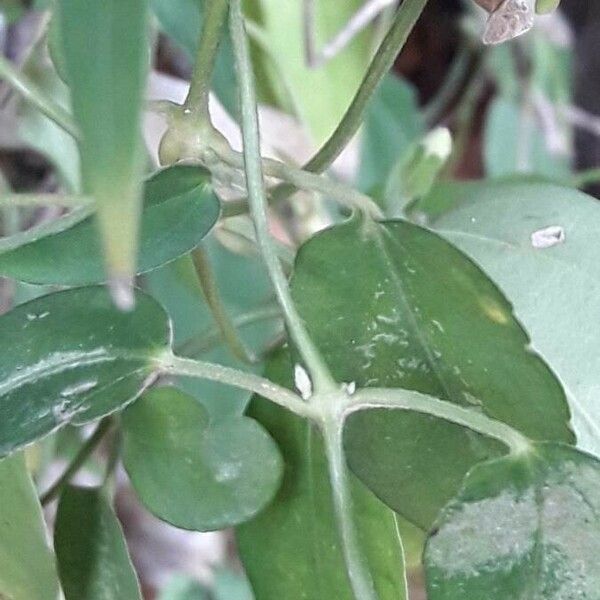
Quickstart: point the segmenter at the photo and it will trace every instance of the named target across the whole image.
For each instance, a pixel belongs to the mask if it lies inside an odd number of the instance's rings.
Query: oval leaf
[[[534,439],[569,441],[568,412],[561,386],[541,359],[530,351],[526,334],[512,315],[511,306],[487,277],[469,259],[433,233],[403,221],[367,224],[355,219],[321,233],[304,245],[298,254],[292,286],[294,297],[311,333],[338,381],[355,382],[358,387],[393,387],[410,389],[484,411],[488,416],[506,422]],[[459,427],[427,416],[396,411],[376,410],[353,414],[346,425],[345,442],[351,468],[380,498],[417,525],[427,528],[445,503],[455,495],[469,467],[500,452],[498,445]]]
[[[83,424],[115,411],[134,399],[153,377],[153,356],[169,347],[171,336],[169,321],[161,306],[148,296],[138,292],[136,311],[123,313],[114,308],[104,287],[89,287],[58,292],[21,305],[0,318],[0,337],[7,341],[0,366],[0,456],[7,454],[43,436],[68,423]]]
[[[0,597],[12,600],[55,600],[58,596],[58,578],[53,554],[46,542],[47,534],[35,487],[28,473],[23,454],[0,460]]]
[[[257,422],[245,417],[230,417],[210,424],[206,410],[192,397],[174,388],[169,387],[149,391],[123,413],[124,445],[124,464],[141,501],[158,517],[180,528],[202,531],[216,530],[240,523],[253,517],[273,498],[280,484],[283,466],[279,452],[273,440]]]
[[[105,261],[115,288],[115,299],[127,305],[130,299],[118,298],[117,290],[134,278],[137,257],[139,224],[142,205],[141,182],[144,163],[144,155],[141,137],[141,113],[149,60],[147,46],[148,9],[147,0],[58,0],[57,5],[60,22],[67,78],[70,86],[74,114],[81,134],[80,146],[84,192],[96,200],[98,222],[102,238]]]
[[[459,496],[442,511],[435,531],[428,541],[425,554],[428,594],[429,600],[514,600],[518,598],[553,600],[597,598],[600,587],[600,463],[595,459],[572,448],[555,444],[539,444],[532,455],[506,458],[477,466],[468,476]]]
[[[590,331],[590,325],[600,310],[600,254],[597,241],[600,206],[597,200],[578,191],[541,183],[501,183],[476,187],[465,201],[435,222],[439,232],[466,253],[490,274],[514,304],[516,313],[531,335],[533,347],[551,364],[565,388],[573,413],[573,422],[580,447],[600,456],[600,405],[598,401],[598,374],[600,370],[599,337]]]
[[[208,172],[201,168],[189,166],[174,166],[158,172],[146,183],[137,273],[143,273],[152,270],[193,250],[209,232],[219,218],[220,204],[212,189]],[[100,244],[93,218],[89,218],[62,232],[46,236],[7,252],[0,254],[0,273],[5,276],[35,284],[79,285],[100,283],[106,280]]]
[[[304,420],[260,398],[255,398],[249,412],[265,426],[278,443],[284,456],[286,467],[283,484],[274,502],[254,520],[237,528],[238,546],[257,600],[305,599],[316,600],[355,600],[346,574],[341,541],[334,514],[327,462],[319,433]],[[394,513],[373,496],[359,481],[352,477],[352,489],[355,522],[361,544],[378,596],[382,600],[403,600],[407,597],[401,541],[398,534]],[[272,359],[267,368],[267,375],[282,385],[292,385],[291,366],[287,353],[281,353]]]
[[[66,600],[141,600],[139,585],[126,546],[121,527],[113,511],[101,489],[67,486],[62,492],[57,512],[54,543],[62,586]]]

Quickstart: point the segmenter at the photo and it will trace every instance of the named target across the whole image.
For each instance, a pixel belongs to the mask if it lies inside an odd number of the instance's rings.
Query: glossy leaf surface
[[[57,512],[54,541],[61,581],[66,600],[141,600],[139,585],[126,546],[121,527],[110,505],[101,489],[67,486],[62,492]]]
[[[18,455],[0,460],[0,598],[11,600],[55,600],[58,596],[58,578],[53,554],[47,543],[47,533],[35,487],[28,473],[23,454]]]
[[[139,223],[142,206],[141,184],[144,156],[141,138],[141,120],[142,104],[149,59],[147,47],[147,25],[148,15],[147,0],[102,0],[58,0],[57,5],[60,22],[67,75],[71,93],[74,114],[81,134],[80,149],[81,154],[83,190],[97,201],[97,217],[103,243],[105,262],[115,281],[126,282],[134,276],[137,257]]]
[[[124,463],[133,484],[142,502],[158,517],[180,528],[203,531],[222,529],[249,519],[255,515],[273,498],[280,484],[283,465],[276,445],[264,429],[255,421],[241,416],[224,419],[211,423],[205,410],[193,397],[174,388],[168,387],[149,391],[123,414],[124,438]]]
[[[541,359],[529,350],[527,336],[512,314],[510,305],[491,281],[472,262],[437,235],[400,220],[367,225],[356,218],[315,236],[299,250],[292,286],[293,294],[311,333],[338,381],[355,382],[357,386],[408,388],[479,410],[520,430],[534,439],[570,440],[572,436],[567,426],[569,416],[561,386]],[[475,463],[498,453],[500,447],[463,428],[423,415],[383,409],[352,414],[346,425],[345,444],[352,470],[383,500],[414,523],[427,529],[440,508],[455,494],[467,470]]]
[[[531,335],[533,347],[550,363],[562,382],[572,409],[574,426],[580,447],[600,455],[600,408],[597,401],[600,364],[597,336],[590,320],[600,309],[600,263],[596,244],[600,211],[597,200],[576,191],[548,184],[505,183],[477,189],[475,193],[435,223],[441,234],[459,247],[490,274],[514,304],[516,314]]]
[[[278,600],[284,598],[305,598],[309,600],[354,600],[346,574],[341,545],[334,515],[326,460],[320,436],[307,422],[265,400],[254,399],[249,413],[261,422],[276,440],[283,454],[286,466],[283,484],[274,502],[255,519],[237,529],[239,549],[257,600]],[[367,561],[380,600],[403,600],[406,596],[402,548],[393,513],[379,501],[357,480],[353,479],[354,516],[362,551]],[[268,365],[267,375],[281,384],[291,386],[291,363],[283,352]]]
[[[444,509],[428,542],[425,553],[428,593],[429,600],[512,600],[519,598],[553,600],[597,598],[600,587],[600,566],[597,559],[600,549],[600,464],[597,460],[570,447],[554,444],[540,444],[535,447],[535,454],[521,457],[510,457],[477,466],[469,475],[458,497]]]
[[[212,189],[209,175],[204,169],[188,166],[174,166],[158,172],[146,183],[144,209],[142,216],[139,258],[136,272],[145,273],[173,260],[195,248],[216,223],[220,212],[220,204]],[[0,254],[0,274],[30,283],[43,284],[80,285],[106,281],[100,244],[92,216],[71,228],[56,234],[48,235],[10,251]]]
[[[119,409],[136,397],[152,378],[152,358],[170,344],[170,327],[166,314],[154,300],[140,292],[137,296],[138,305],[134,312],[123,313],[114,308],[104,287],[89,287],[54,293],[21,305],[0,318],[0,337],[7,341],[0,366],[0,456],[11,452],[69,423],[83,424]]]

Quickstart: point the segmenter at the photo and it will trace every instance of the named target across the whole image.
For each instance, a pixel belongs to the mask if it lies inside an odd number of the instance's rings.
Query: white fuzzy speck
[[[549,248],[564,242],[566,238],[564,228],[560,226],[549,226],[542,229],[534,231],[531,235],[531,243],[534,248],[539,249],[544,249]]]
[[[312,395],[312,383],[308,374],[304,368],[300,364],[296,364],[294,368],[294,374],[295,388],[299,391],[301,395],[304,400],[308,400]]]

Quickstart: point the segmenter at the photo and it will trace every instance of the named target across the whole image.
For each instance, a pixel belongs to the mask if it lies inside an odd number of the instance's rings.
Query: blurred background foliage
[[[538,19],[532,32],[500,47],[483,47],[480,39],[484,15],[471,1],[432,0],[395,65],[371,103],[361,133],[333,168],[335,173],[375,197],[389,216],[407,215],[425,224],[468,196],[481,179],[555,181],[600,194],[600,38],[595,33],[600,22],[600,4],[586,0],[563,0],[561,11]],[[396,7],[392,3],[331,60],[315,68],[307,65],[301,0],[246,0],[246,11],[258,84],[267,153],[300,164],[331,134],[352,98]],[[251,593],[240,570],[230,534],[199,534],[176,531],[144,513],[133,500],[123,473],[117,477],[116,505],[147,597],[162,600],[250,600]],[[77,147],[70,137],[0,83],[0,191],[33,192],[80,191]],[[213,230],[204,246],[221,297],[253,358],[257,373],[263,368],[260,358],[281,339],[282,325],[266,275],[257,256],[252,232],[243,218]],[[51,0],[0,0],[0,47],[4,56],[57,102],[67,108],[69,101]],[[176,346],[186,354],[238,366],[241,361],[222,342],[198,280],[192,258],[184,257],[142,277],[140,283],[164,304],[173,318]],[[151,37],[152,63],[149,97],[180,100],[191,71],[202,19],[203,0],[150,0],[153,13]],[[67,429],[29,450],[29,463],[41,490],[53,480],[81,443],[79,430]],[[281,253],[291,257],[297,244],[328,222],[307,194],[279,207],[277,217],[289,227]],[[231,44],[225,35],[214,76],[217,122],[236,140],[236,95]],[[178,383],[202,402],[215,420],[229,411],[244,412],[249,394],[207,383],[183,381]],[[344,27],[364,0],[318,0],[313,34],[319,47]],[[13,209],[0,214],[3,236],[57,217],[57,208]],[[0,309],[4,309],[47,292],[48,288],[1,280]],[[150,114],[145,125],[148,174],[157,169],[156,151],[162,128]],[[419,589],[418,556],[422,542],[408,531],[409,564],[414,566],[413,583]],[[91,459],[82,477],[93,479],[99,470]]]

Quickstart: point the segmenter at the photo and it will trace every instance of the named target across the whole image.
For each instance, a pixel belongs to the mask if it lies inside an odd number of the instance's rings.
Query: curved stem
[[[4,80],[29,103],[36,108],[74,138],[78,139],[79,135],[78,129],[75,122],[69,113],[61,106],[48,97],[26,76],[17,69],[5,58],[0,55],[0,77]]]
[[[221,334],[222,338],[234,356],[243,362],[250,364],[256,362],[256,358],[249,352],[244,343],[240,338],[236,329],[231,320],[223,303],[213,271],[211,267],[208,255],[204,249],[199,247],[192,252],[192,259],[198,278],[201,287],[207,303]]]
[[[354,595],[357,600],[377,600],[378,596],[375,591],[373,582],[362,555],[352,513],[352,500],[350,490],[347,467],[343,451],[342,436],[343,424],[341,420],[336,420],[322,426],[322,430],[329,471],[334,508],[342,543],[342,548],[348,575]]]
[[[375,219],[383,218],[383,214],[380,208],[371,198],[344,184],[300,168],[289,165],[277,160],[268,158],[262,158],[262,168],[265,175],[291,183],[296,188],[313,191],[327,196],[341,205],[354,210],[358,210]],[[244,160],[241,154],[222,144],[215,144],[214,149],[218,156],[230,166],[239,169],[244,168]],[[228,202],[225,206],[225,216],[233,216],[241,214],[247,210],[248,200],[243,200]]]
[[[328,389],[335,389],[336,385],[327,367],[308,333],[291,297],[286,278],[270,238],[267,214],[267,206],[260,150],[260,139],[254,82],[248,44],[240,0],[232,0],[230,11],[231,38],[233,42],[240,98],[245,171],[249,202],[255,226],[257,241],[283,311],[291,336],[295,342],[313,380],[313,388],[318,391]]]
[[[257,394],[305,418],[316,419],[316,410],[293,392],[262,377],[235,369],[216,364],[179,357],[169,354],[156,358],[156,366],[162,374],[167,374],[204,379],[240,388]]]
[[[425,7],[427,0],[404,0],[397,12],[393,23],[380,45],[351,103],[339,124],[330,137],[321,148],[303,167],[306,170],[317,173],[323,172],[335,161],[357,132],[363,121],[365,112],[369,102],[384,77],[392,67],[397,56],[404,46],[409,35]],[[295,186],[289,185],[280,185],[273,195],[274,202],[285,199],[295,191]]]
[[[204,3],[205,9],[200,40],[193,73],[189,91],[184,104],[184,108],[195,113],[200,121],[209,122],[209,95],[211,83],[211,78],[214,68],[223,29],[227,15],[228,5],[228,0],[209,0]]]
[[[85,463],[102,440],[114,426],[114,419],[111,417],[104,417],[99,424],[91,436],[83,444],[74,458],[62,474],[39,499],[43,507],[56,498],[63,488],[79,470]]]
[[[414,411],[433,416],[459,425],[486,436],[497,440],[506,445],[512,453],[518,454],[530,452],[531,446],[530,441],[518,431],[507,425],[472,409],[464,408],[455,404],[413,391],[401,389],[366,388],[356,392],[350,399],[346,406],[344,411],[346,415],[362,410],[382,408]]]

